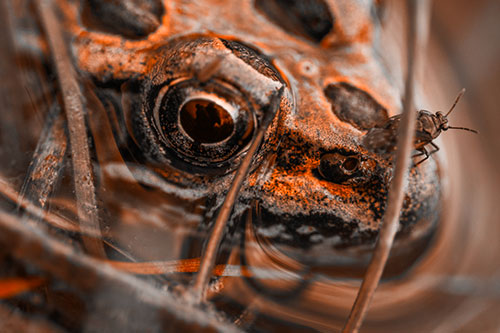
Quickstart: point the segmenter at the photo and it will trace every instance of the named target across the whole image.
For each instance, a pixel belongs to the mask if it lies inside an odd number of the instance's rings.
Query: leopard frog
[[[122,3],[88,1],[65,4],[62,9],[77,70],[88,80],[88,89],[111,123],[110,129],[98,123],[93,128],[103,182],[110,186],[101,194],[106,205],[117,207],[133,206],[142,211],[161,211],[165,201],[202,212],[201,218],[190,215],[186,222],[198,231],[207,229],[261,120],[272,92],[285,86],[279,110],[253,163],[253,168],[241,193],[231,223],[233,231],[247,207],[254,207],[252,226],[255,236],[310,264],[320,262],[335,263],[337,257],[365,258],[376,238],[386,204],[388,185],[392,176],[392,162],[363,148],[360,142],[367,130],[400,112],[402,88],[401,59],[386,50],[395,49],[394,41],[382,37],[383,3],[367,1],[214,1],[126,1]],[[411,171],[393,257],[411,264],[427,246],[440,217],[441,185],[438,160],[432,159]],[[141,186],[128,189],[116,184],[116,179],[138,181]]]

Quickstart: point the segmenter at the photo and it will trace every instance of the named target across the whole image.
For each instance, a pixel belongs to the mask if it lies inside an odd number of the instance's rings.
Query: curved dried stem
[[[269,106],[261,125],[258,130],[252,142],[248,151],[236,173],[224,202],[218,214],[209,240],[203,255],[200,265],[200,270],[198,274],[194,285],[191,291],[194,298],[194,302],[199,302],[204,298],[205,290],[208,284],[215,262],[217,251],[226,225],[231,213],[241,187],[249,171],[253,157],[260,146],[268,127],[274,118],[274,116],[279,109],[282,93],[283,95],[283,87],[271,96]]]
[[[407,0],[409,12],[408,47],[407,55],[408,59],[408,67],[405,85],[405,94],[402,117],[399,129],[394,176],[389,189],[387,209],[383,217],[379,237],[370,263],[350,314],[342,332],[358,332],[379,282],[389,255],[399,224],[399,218],[404,196],[404,190],[411,161],[411,153],[413,149],[413,141],[416,119],[413,109],[414,101],[414,91],[415,71],[418,59],[417,55],[418,47],[425,45],[417,39],[417,34],[424,32],[427,27],[429,16],[424,10],[430,8],[425,0]]]
[[[0,175],[0,196],[2,196],[6,199],[17,205],[18,209],[24,210],[25,214],[29,214],[31,219],[32,218],[37,221],[42,220],[53,227],[72,232],[79,232],[83,233],[87,236],[92,236],[96,237],[101,236],[93,233],[93,230],[82,229],[72,221],[57,214],[50,212],[48,212],[43,208],[21,195],[18,191],[14,189],[13,185],[6,181],[4,176]]]
[[[177,273],[197,273],[200,265],[200,258],[186,259],[165,261],[143,262],[129,262],[106,260],[105,262],[117,269],[126,272],[139,275],[165,275]],[[269,280],[290,281],[295,281],[300,279],[301,277],[297,275],[291,275],[277,269],[238,265],[221,264],[214,266],[212,273],[214,276],[235,277],[250,277]]]
[[[21,262],[29,263],[30,267],[37,267],[49,280],[56,279],[63,282],[72,287],[80,290],[86,304],[92,304],[92,310],[100,318],[94,322],[88,322],[86,328],[91,331],[128,331],[132,330],[145,331],[155,327],[162,331],[170,327],[174,327],[182,331],[193,331],[197,327],[204,327],[211,331],[240,332],[237,328],[215,316],[212,312],[202,310],[184,303],[179,299],[167,291],[156,288],[150,284],[113,268],[108,264],[77,252],[69,246],[53,239],[41,229],[35,229],[18,222],[18,216],[0,211],[0,243],[3,249],[7,249],[10,255]],[[148,321],[143,318],[150,318],[155,321]]]

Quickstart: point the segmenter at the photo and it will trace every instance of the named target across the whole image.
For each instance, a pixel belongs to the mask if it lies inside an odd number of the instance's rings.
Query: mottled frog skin
[[[189,202],[209,198],[203,205],[210,208],[199,228],[206,228],[222,199],[261,119],[272,92],[285,86],[280,108],[253,163],[252,170],[241,193],[232,220],[233,229],[247,207],[254,207],[253,230],[256,236],[309,262],[323,257],[334,261],[334,253],[373,246],[385,208],[393,161],[366,150],[361,144],[362,137],[371,128],[400,112],[403,79],[401,53],[395,39],[388,38],[383,16],[383,1],[288,1],[214,0],[125,1],[121,3],[89,1],[68,3],[60,8],[71,39],[71,47],[77,68],[84,77],[91,78],[90,90],[95,92],[110,118],[116,146],[125,162],[146,165],[150,173],[166,182],[163,191]],[[432,158],[411,170],[394,256],[404,255],[412,259],[423,251],[439,220],[441,207],[441,181],[438,161]],[[98,158],[102,166],[114,160],[106,147]],[[104,203],[117,205],[118,197],[104,196]],[[146,199],[137,198],[137,209]]]

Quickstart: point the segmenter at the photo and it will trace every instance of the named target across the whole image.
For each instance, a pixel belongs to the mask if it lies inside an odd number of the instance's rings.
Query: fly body
[[[415,167],[428,159],[433,154],[439,150],[439,147],[432,141],[440,135],[442,131],[446,131],[449,129],[457,129],[469,131],[477,134],[478,132],[475,130],[463,127],[448,126],[448,117],[454,109],[458,102],[465,92],[463,88],[456,98],[454,103],[448,112],[444,115],[440,110],[435,113],[425,110],[418,110],[417,115],[416,131],[414,138],[414,149],[419,152],[412,157],[425,155],[425,157],[416,163]],[[369,150],[377,154],[384,156],[388,158],[392,158],[396,149],[396,139],[398,135],[399,124],[401,119],[401,115],[397,115],[390,118],[385,122],[369,130],[362,140],[362,145]],[[425,146],[431,145],[433,150],[429,152]]]

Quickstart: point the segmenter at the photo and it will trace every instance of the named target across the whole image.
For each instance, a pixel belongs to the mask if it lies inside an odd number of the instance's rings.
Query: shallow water
[[[86,127],[93,173],[75,181],[67,121],[61,109],[56,76],[47,57],[48,47],[32,10],[23,2],[9,2],[0,7],[7,31],[2,40],[2,76],[6,78],[0,86],[0,104],[5,111],[0,114],[0,168],[1,208],[7,222],[12,218],[36,235],[65,244],[79,257],[86,257],[89,252],[119,270],[135,274],[140,282],[102,273],[107,267],[98,262],[95,272],[83,263],[77,264],[88,268],[91,293],[86,291],[85,276],[74,277],[59,270],[77,261],[54,255],[61,251],[57,246],[46,252],[62,261],[48,264],[35,256],[37,247],[7,245],[0,271],[4,278],[42,276],[47,281],[27,292],[3,299],[0,305],[19,314],[27,323],[36,323],[32,316],[37,313],[50,328],[64,330],[123,327],[132,322],[140,328],[172,330],[189,324],[225,328],[224,322],[246,331],[270,331],[285,329],[292,331],[337,331],[343,327],[357,292],[373,246],[373,239],[359,238],[356,243],[346,246],[342,237],[318,233],[319,226],[309,221],[291,227],[282,223],[270,224],[273,201],[258,201],[272,193],[264,188],[269,181],[290,179],[290,175],[275,177],[283,168],[275,161],[283,157],[286,144],[269,134],[237,201],[216,260],[216,266],[207,297],[208,303],[194,311],[187,300],[202,251],[231,182],[230,172],[214,177],[200,177],[172,168],[163,169],[139,152],[143,147],[129,137],[130,121],[116,109],[108,90],[97,87],[85,75],[79,76],[87,110]],[[486,110],[480,113],[481,121],[475,122],[478,113],[466,96],[453,118],[453,124],[465,124],[486,132],[479,137],[450,131],[437,140],[442,149],[438,163],[431,162],[425,167],[439,174],[443,192],[440,196],[440,219],[437,228],[411,230],[413,238],[402,238],[397,243],[384,279],[378,288],[362,332],[491,330],[500,326],[496,315],[500,306],[498,220],[500,213],[495,200],[500,179],[494,170],[498,163],[494,134],[483,125],[491,115]],[[454,73],[443,59],[438,41],[433,41],[429,50],[432,60],[423,76],[429,83],[421,86],[417,100],[426,109],[445,108],[456,91]],[[98,215],[98,228],[83,219],[76,192],[79,185],[95,194],[96,206],[82,207]],[[165,324],[161,318],[131,311],[143,301],[156,310],[159,303],[180,322]],[[176,302],[180,310],[168,302],[121,292],[132,286],[143,285],[145,295],[154,294]],[[276,211],[289,209],[281,198],[293,192],[276,189]],[[304,189],[315,176],[311,173],[292,189]],[[114,312],[121,315],[122,326],[111,324]],[[307,84],[290,80],[291,95],[298,93],[291,88]],[[112,289],[110,281],[125,283],[123,289]],[[316,241],[328,239],[324,246],[309,246]],[[305,208],[292,200],[288,204],[298,210]],[[267,97],[255,94],[255,99],[264,104]],[[269,86],[276,85],[274,79],[266,79]],[[270,132],[275,131],[278,125],[272,123]]]

